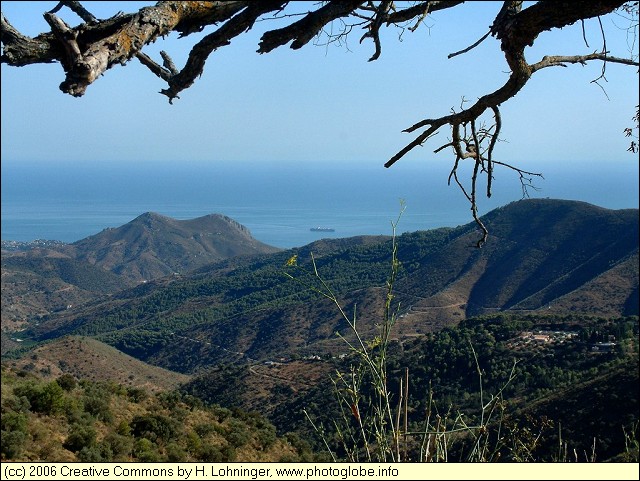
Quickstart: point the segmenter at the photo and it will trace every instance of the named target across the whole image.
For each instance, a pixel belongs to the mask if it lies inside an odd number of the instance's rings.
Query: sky
[[[367,61],[375,49],[371,41],[358,42],[361,32],[354,32],[345,44],[325,46],[322,38],[296,51],[284,46],[264,56],[256,53],[261,32],[283,25],[273,20],[262,22],[210,56],[202,76],[170,106],[166,97],[158,93],[166,85],[136,60],[110,69],[78,99],[57,89],[64,76],[59,64],[37,65],[18,68],[1,65],[2,81],[2,162],[201,162],[340,163],[381,165],[414,138],[401,130],[424,118],[440,117],[459,107],[463,98],[471,101],[502,86],[509,73],[497,40],[491,37],[466,54],[447,60],[447,54],[468,47],[486,32],[502,2],[471,2],[429,16],[415,32],[387,29],[382,38],[382,55],[376,62]],[[526,167],[547,163],[561,163],[599,169],[603,162],[628,165],[637,172],[638,157],[625,151],[630,141],[623,136],[638,103],[637,68],[611,64],[606,66],[605,92],[591,81],[599,76],[602,64],[595,62],[586,66],[574,65],[544,69],[535,74],[519,95],[502,105],[503,135],[494,158]],[[596,19],[585,21],[586,47],[580,24],[556,31],[543,33],[526,53],[530,63],[547,54],[585,54],[602,48],[602,36]],[[32,36],[49,29],[41,14],[53,8],[58,2],[2,2],[2,12],[19,31]],[[628,22],[617,14],[603,18],[607,46],[613,55],[630,56]],[[159,62],[159,50],[166,50],[180,68],[197,38],[178,39],[175,33],[143,50]],[[426,144],[407,155],[399,164],[452,161],[451,151],[432,154],[448,137],[444,130]],[[101,19],[120,11],[129,12],[154,2],[85,2],[88,9]],[[64,8],[59,14],[72,26],[81,21]]]

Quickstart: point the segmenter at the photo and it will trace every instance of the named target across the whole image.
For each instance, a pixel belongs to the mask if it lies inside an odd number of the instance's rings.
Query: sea
[[[388,169],[383,167],[383,161],[359,162],[197,162],[180,161],[157,163],[152,161],[74,162],[54,161],[10,162],[3,159],[1,181],[1,237],[3,241],[56,240],[71,243],[98,233],[107,228],[119,227],[148,211],[179,219],[190,219],[213,213],[226,215],[247,227],[255,238],[267,244],[282,248],[299,247],[322,238],[339,238],[363,235],[388,235],[462,225],[473,221],[469,201],[453,180],[448,184],[450,164],[425,161],[399,163]],[[496,168],[491,197],[486,197],[486,175],[478,179],[478,206],[480,215],[524,197],[579,200],[610,209],[638,208],[638,160],[594,163],[528,162],[526,169],[534,171],[537,166],[544,177],[531,177],[533,186],[524,191],[517,172],[507,168]],[[461,167],[460,178],[468,184],[471,173]],[[314,232],[315,226],[334,230]]]

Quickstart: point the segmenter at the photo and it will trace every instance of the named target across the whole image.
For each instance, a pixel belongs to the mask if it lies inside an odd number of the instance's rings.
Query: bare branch
[[[259,45],[258,53],[267,53],[280,46],[284,45],[292,40],[291,49],[298,49],[307,44],[312,38],[318,34],[325,25],[335,19],[349,15],[355,9],[359,7],[362,1],[358,0],[348,0],[344,1],[339,1],[329,2],[317,10],[309,13],[302,19],[286,27],[279,29],[266,32],[261,39]]]
[[[60,61],[65,69],[67,79],[59,86],[63,92],[76,96],[82,96],[88,86],[113,65],[123,64],[136,55],[144,46],[173,31],[177,31],[185,35],[200,28],[204,25],[226,20],[253,2],[169,2],[159,3],[152,7],[145,7],[135,14],[118,16],[92,25],[84,24],[72,29],[56,20],[54,13],[46,14],[54,35],[43,34],[35,39],[17,35],[15,30],[4,19],[2,23],[2,39],[4,50],[2,61],[11,65],[19,65],[26,61],[32,63],[50,61]],[[34,57],[36,53],[25,52],[25,48],[37,49],[38,61]],[[75,49],[74,40],[80,50],[80,57]],[[55,48],[55,53],[48,53]]]
[[[512,74],[504,85],[493,93],[483,96],[473,105],[469,108],[453,114],[436,119],[425,119],[404,130],[404,132],[412,132],[423,127],[430,126],[424,133],[420,135],[385,163],[385,167],[390,167],[397,161],[418,145],[422,145],[426,140],[443,126],[448,124],[452,126],[458,124],[464,124],[480,117],[486,109],[497,106],[515,95],[524,85],[531,75],[529,67],[525,62],[518,64],[522,69],[512,73]]]
[[[167,69],[161,66],[154,61],[147,55],[142,52],[137,52],[136,57],[141,63],[149,68],[152,73],[153,73],[163,80],[168,82],[172,78],[173,73]]]
[[[64,47],[67,54],[67,60],[68,68],[71,68],[83,60],[83,57],[77,42],[77,34],[58,17],[53,13],[48,12],[44,14],[44,18],[51,27],[52,31]]]
[[[98,21],[98,19],[82,6],[79,1],[70,1],[68,0],[59,2],[57,6],[52,10],[47,13],[55,13],[60,10],[62,6],[66,6],[79,16],[83,21],[89,23],[93,23]]]
[[[362,36],[359,43],[362,43],[364,39],[369,38],[373,39],[375,46],[375,52],[369,59],[369,61],[373,61],[380,57],[381,51],[381,44],[379,36],[379,30],[393,4],[393,0],[384,0],[376,11],[375,17],[369,25],[369,31]]]
[[[159,52],[161,53],[160,54],[163,59],[163,66],[170,71],[172,75],[176,75],[178,72],[178,70],[175,65],[168,53],[163,50]]]
[[[454,57],[465,53],[471,50],[481,44],[491,33],[491,31],[489,31],[477,41],[475,43],[464,49],[450,54],[448,55],[448,59],[450,59]]]
[[[522,2],[505,2],[491,27],[491,33],[501,40],[501,47],[512,73],[504,85],[492,93],[482,97],[472,106],[458,113],[434,119],[425,119],[404,130],[404,132],[412,132],[423,127],[429,127],[386,162],[384,167],[389,167],[417,146],[422,144],[442,127],[447,124],[451,126],[468,123],[478,118],[488,108],[496,107],[517,94],[527,82],[534,72],[544,67],[563,64],[562,60],[575,63],[588,60],[599,59],[632,65],[638,65],[631,60],[609,57],[602,53],[596,53],[584,56],[566,57],[547,57],[531,67],[526,61],[524,54],[525,47],[532,44],[540,32],[554,28],[565,26],[583,18],[591,18],[611,11],[624,2],[609,0],[594,5],[590,4],[578,12],[568,4],[558,4],[551,2],[539,2],[521,11]]]
[[[590,82],[594,83],[600,87],[607,99],[609,99],[608,95],[606,91],[599,82],[601,79],[607,81],[605,74],[606,72],[607,60],[605,59],[602,64],[601,72],[600,76]],[[603,42],[602,53],[606,55],[607,54],[606,37],[602,23],[601,17],[598,17],[598,20],[602,37]]]
[[[495,125],[495,131],[491,139],[488,151],[487,160],[487,173],[488,177],[487,184],[487,197],[490,198],[492,194],[493,164],[493,160],[492,158],[494,149],[498,139],[502,124],[500,112],[498,106],[491,106],[494,113]]]
[[[30,64],[59,62],[64,56],[64,51],[53,33],[42,34],[34,38],[29,37],[22,34],[12,26],[2,13],[0,13],[0,37],[3,47],[3,52],[0,58],[1,62],[14,66],[25,66]]]
[[[231,39],[251,28],[259,16],[267,12],[280,9],[285,2],[277,1],[264,1],[262,2],[249,2],[249,6],[226,22],[216,31],[206,36],[192,48],[185,66],[181,71],[170,78],[168,89],[164,89],[160,92],[168,97],[170,102],[177,97],[179,92],[191,86],[197,77],[202,74],[205,63],[212,51],[218,48],[229,44]]]
[[[591,48],[590,47],[587,40],[586,35],[584,20],[585,19],[581,19],[580,21],[581,23],[582,33],[584,42],[587,48]]]
[[[432,13],[437,11],[451,8],[464,3],[463,1],[428,1],[426,2],[422,2],[411,7],[394,12],[387,17],[387,24],[393,24],[405,22],[412,20],[416,17],[418,17],[418,23],[425,18],[428,13]]]
[[[545,56],[538,62],[530,66],[531,72],[533,73],[543,68],[555,66],[559,66],[566,67],[566,64],[574,64],[579,63],[583,65],[586,65],[588,61],[596,60],[638,67],[640,63],[630,59],[610,56],[605,52],[593,52],[595,53],[585,55],[565,56]]]

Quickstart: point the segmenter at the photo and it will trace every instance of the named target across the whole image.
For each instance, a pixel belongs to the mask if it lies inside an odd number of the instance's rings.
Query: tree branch
[[[418,23],[425,18],[427,14],[446,9],[451,8],[464,3],[464,1],[429,1],[425,2],[422,2],[411,7],[397,11],[388,15],[386,20],[388,25],[406,22],[418,17]]]
[[[144,65],[149,68],[150,71],[163,80],[169,82],[171,78],[175,73],[162,66],[158,64],[146,54],[142,52],[138,52],[135,57]]]
[[[2,13],[0,13],[0,37],[3,47],[3,52],[0,58],[1,63],[19,67],[39,63],[48,63],[59,62],[64,56],[64,50],[52,33],[39,35],[34,38],[29,37],[22,34],[12,26]]]
[[[370,62],[378,59],[381,53],[381,44],[379,36],[379,30],[383,22],[388,17],[388,13],[393,5],[393,0],[384,0],[380,5],[376,12],[375,18],[369,23],[369,31],[362,36],[359,43],[362,43],[364,39],[369,38],[373,39],[375,47],[375,52],[369,59]]]
[[[287,2],[273,1],[250,2],[248,7],[230,19],[214,32],[206,36],[192,48],[185,66],[179,73],[171,76],[168,89],[164,89],[160,92],[168,97],[170,102],[177,97],[179,92],[186,89],[192,85],[196,78],[202,74],[205,63],[209,56],[215,49],[229,44],[231,39],[251,28],[259,16],[267,12],[280,9]]]
[[[448,60],[454,57],[465,53],[471,50],[481,44],[491,33],[491,31],[489,31],[484,35],[477,41],[473,44],[466,48],[462,50],[452,53],[447,56]]]
[[[266,32],[261,38],[257,52],[262,54],[267,53],[293,40],[291,47],[293,49],[299,49],[308,43],[313,37],[317,35],[326,24],[340,17],[348,16],[352,11],[360,6],[363,2],[361,0],[330,1],[316,11],[310,12],[303,18],[286,27],[279,29]]]
[[[67,56],[66,63],[70,69],[75,65],[83,60],[83,57],[77,42],[77,34],[72,30],[59,18],[53,13],[48,12],[44,14],[44,18],[50,26],[53,32],[65,49]]]
[[[203,25],[227,20],[240,10],[255,3],[246,1],[214,2],[191,2],[169,1],[159,3],[151,7],[145,7],[135,14],[124,15],[90,25],[83,24],[73,29],[60,24],[53,13],[46,14],[47,20],[52,27],[53,34],[43,34],[33,39],[21,35],[3,18],[2,22],[3,62],[15,66],[31,63],[60,61],[65,69],[66,78],[60,87],[63,92],[76,96],[82,96],[88,86],[113,65],[125,63],[137,54],[144,46],[173,31],[181,32],[182,36],[201,30]],[[76,51],[71,37],[75,37],[74,41],[78,44],[80,56]]]
[[[88,23],[93,23],[98,21],[98,19],[82,6],[79,1],[60,1],[57,6],[48,13],[52,14],[57,12],[64,6],[66,6],[79,16],[82,20]]]
[[[503,102],[516,95],[518,91],[522,88],[530,76],[530,71],[529,66],[524,63],[521,70],[513,72],[505,84],[497,90],[492,93],[482,97],[473,105],[469,108],[453,114],[441,117],[437,119],[426,119],[419,122],[404,130],[403,132],[410,133],[423,127],[429,126],[425,131],[401,150],[383,165],[388,168],[403,157],[416,146],[421,145],[432,135],[438,131],[441,127],[447,124],[451,126],[467,123],[478,118],[489,108],[497,107]]]
[[[530,66],[532,73],[544,68],[554,66],[559,66],[566,67],[566,64],[570,63],[574,64],[579,63],[585,66],[588,61],[596,60],[638,67],[640,63],[631,59],[615,57],[610,56],[605,52],[597,52],[585,55],[565,56],[545,56],[538,62]]]

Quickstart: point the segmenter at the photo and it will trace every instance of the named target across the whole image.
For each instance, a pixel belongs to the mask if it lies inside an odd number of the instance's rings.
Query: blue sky
[[[320,46],[309,44],[297,52],[285,47],[264,55],[255,53],[261,32],[281,25],[273,21],[264,22],[209,57],[203,76],[172,105],[158,91],[166,85],[135,60],[124,67],[114,67],[88,89],[84,97],[74,98],[58,91],[64,73],[58,64],[15,68],[2,65],[2,161],[145,162],[189,161],[194,162],[337,162],[381,165],[413,138],[401,130],[424,118],[441,116],[458,107],[463,96],[470,101],[501,86],[509,73],[495,38],[490,38],[469,53],[447,60],[447,54],[469,46],[486,32],[502,2],[473,2],[432,15],[415,33],[406,31],[400,40],[397,31],[389,28],[384,35],[382,55],[376,62],[366,62],[374,50],[371,42],[357,43],[361,32],[355,32],[345,45]],[[600,62],[586,66],[572,65],[567,68],[550,68],[537,72],[519,95],[502,106],[504,144],[500,144],[495,158],[528,167],[558,162],[601,167],[603,161],[638,166],[637,156],[625,152],[629,142],[623,135],[638,102],[637,68],[608,64],[606,95],[591,81],[600,74]],[[580,25],[542,34],[528,53],[530,63],[547,54],[584,54],[601,48],[600,29],[596,20],[585,21],[589,49],[585,46]],[[2,2],[2,11],[12,24],[25,34],[33,35],[49,29],[41,16],[58,2]],[[614,14],[603,20],[610,52],[619,56],[629,56],[628,37],[623,29],[629,23]],[[165,49],[180,67],[195,39],[172,36],[144,50],[159,61],[158,50]],[[445,130],[423,147],[415,150],[399,163],[409,165],[426,161],[449,162],[452,155],[447,151],[434,156],[433,150],[447,140]],[[101,19],[120,11],[128,12],[153,2],[86,2],[87,7]],[[74,26],[80,20],[68,12],[59,13]]]

